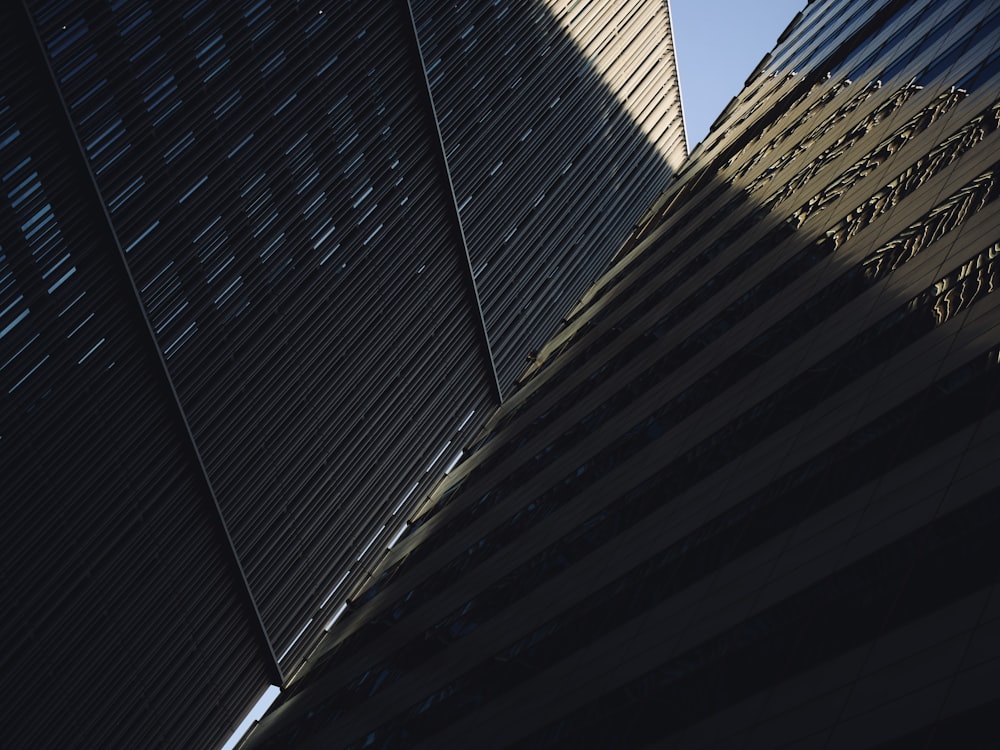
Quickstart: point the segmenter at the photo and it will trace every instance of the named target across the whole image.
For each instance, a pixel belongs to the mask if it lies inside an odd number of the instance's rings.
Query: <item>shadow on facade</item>
[[[609,3],[586,4],[571,11],[543,0],[482,6],[472,3],[444,10],[441,3],[415,1],[413,9],[478,289],[502,387],[506,389],[524,365],[525,354],[544,343],[567,308],[603,270],[642,212],[666,187],[686,152],[670,30],[664,3],[648,3],[637,11],[611,8]]]
[[[451,201],[433,164],[433,142],[417,100],[425,83],[406,52],[411,33],[403,4],[359,3],[328,9],[258,3],[244,13],[226,4],[67,4],[35,0],[4,11],[7,63],[1,110],[4,119],[3,298],[4,476],[17,478],[7,549],[20,579],[6,612],[19,640],[10,670],[22,675],[19,724],[9,732],[20,745],[45,745],[53,725],[41,714],[56,701],[63,707],[63,744],[208,746],[257,689],[295,668],[320,637],[330,613],[376,564],[405,511],[393,512],[426,494],[452,456],[427,454],[465,436],[458,427],[474,411],[482,421],[493,403],[489,373],[482,365]],[[666,184],[670,171],[585,61],[536,4],[491,17],[472,55],[456,59],[435,88],[459,200],[473,194],[463,214],[488,311],[508,383],[581,289],[596,276],[635,218]],[[169,696],[150,712],[150,696]]]
[[[416,526],[408,553],[357,603],[348,637],[323,655],[322,667],[295,686],[292,714],[309,706],[308,684],[340,666],[349,679],[351,655],[416,608],[549,517],[587,503],[595,513],[423,632],[393,625],[398,650],[377,665],[355,660],[386,694],[368,705],[360,677],[338,694],[323,691],[323,710],[297,729],[336,724],[346,737],[374,731],[377,741],[426,738],[440,726],[473,732],[467,713],[566,657],[564,638],[580,645],[650,607],[798,523],[805,506],[817,513],[906,461],[920,460],[946,435],[975,425],[980,412],[964,408],[985,396],[995,375],[995,350],[979,351],[975,342],[988,323],[971,325],[935,383],[924,367],[906,374],[904,351],[959,330],[964,312],[994,290],[996,245],[987,209],[998,196],[990,168],[964,158],[996,129],[995,107],[985,96],[969,102],[961,90],[927,91],[896,81],[898,87],[830,85],[773,134],[805,146],[796,165],[775,185],[767,169],[746,169],[738,191],[712,173],[691,176],[688,196],[677,195],[666,215],[650,216],[633,249],[567,319],[567,330],[542,351],[536,372],[480,441],[469,467],[459,470]],[[491,617],[640,522],[645,523],[671,503],[716,504],[729,508],[719,519],[673,544],[599,591],[589,592],[580,577],[564,584],[581,590],[580,602],[501,648],[484,634],[481,663],[449,663],[444,646],[478,635]],[[660,715],[650,720],[649,704],[674,691],[670,663],[614,693],[615,722],[589,706],[546,730],[568,746],[585,742],[586,731],[609,733],[624,727],[645,741],[665,731]],[[445,545],[489,508],[507,502],[501,523],[425,581],[404,580],[408,569]],[[448,668],[462,674],[449,684],[428,683],[414,693],[440,695],[385,723],[388,707],[407,704],[388,689],[405,670],[419,671],[423,656],[435,681]],[[833,157],[859,142],[877,126],[878,136],[856,151],[857,160],[818,177]],[[855,423],[839,439],[823,410],[836,401]],[[932,205],[912,213],[913,195],[935,180],[943,186]],[[801,441],[821,442],[826,434],[831,444],[811,456],[795,456]],[[937,123],[948,124],[942,133],[920,140],[927,152],[905,148]],[[565,477],[543,472],[572,456],[578,464]],[[711,692],[714,671],[707,670],[690,681]],[[733,470],[727,481],[699,499],[704,484]],[[886,282],[917,272],[923,283],[897,286]],[[651,475],[638,478],[626,468],[636,456]],[[669,726],[676,730],[699,717],[684,710]],[[408,592],[402,600],[376,596],[391,585]],[[829,129],[851,111],[859,111],[851,126]],[[841,644],[842,634],[820,631],[813,636]],[[608,649],[606,668],[617,665],[618,651]],[[792,660],[785,675],[812,663]],[[799,187],[784,193],[785,178]],[[741,156],[753,161],[758,145]]]
[[[885,472],[905,461],[921,461],[945,435],[974,426],[981,412],[963,407],[982,398],[995,375],[993,362],[971,347],[942,354],[940,374],[935,367],[906,368],[906,354],[961,327],[963,313],[996,287],[991,261],[997,252],[987,209],[996,198],[993,158],[971,156],[998,126],[989,95],[940,85],[932,75],[928,88],[888,77],[886,85],[827,79],[824,68],[797,79],[758,79],[768,96],[731,114],[678,182],[644,217],[607,275],[589,290],[565,318],[563,331],[541,348],[535,365],[486,432],[471,446],[477,450],[434,493],[408,535],[376,571],[375,581],[355,597],[338,633],[319,650],[254,741],[280,748],[285,738],[329,735],[389,746],[476,731],[474,709],[531,680],[546,680],[546,669],[794,527],[807,511],[819,513],[860,488],[873,489]],[[587,730],[606,734],[636,727],[638,746],[665,731],[658,706],[685,706],[674,710],[676,728],[727,702],[725,667],[700,669],[750,632],[772,636],[768,648],[796,633],[796,608],[809,597],[789,600],[778,627],[764,618],[648,673],[536,736],[570,748],[588,744]],[[655,514],[718,508],[718,516],[592,592],[570,566],[603,548],[608,566],[618,564],[610,549],[630,527],[651,523]],[[454,119],[464,103],[435,93],[446,141],[459,141],[448,154],[456,175],[464,158],[480,158],[477,190],[499,175],[498,154],[483,146],[463,156],[464,136],[474,143],[515,143],[522,121],[506,108],[498,123]],[[580,601],[558,613],[522,608],[509,642],[498,644],[489,620],[556,579]],[[546,521],[550,533],[532,558],[500,572],[507,552]],[[464,577],[473,597],[451,612],[428,612],[435,597]],[[426,37],[431,20],[420,23],[429,70],[445,69]],[[602,81],[590,80],[594,105],[612,108],[611,97]],[[763,647],[746,686],[769,672],[768,651]],[[851,645],[841,633],[822,631],[813,643],[833,642],[840,651]],[[432,572],[420,563],[452,545],[454,554]],[[712,698],[691,709],[677,683]],[[508,184],[491,198],[518,206],[516,185]],[[579,64],[579,45],[566,39],[566,67]],[[810,596],[819,602],[838,581],[818,581]],[[576,685],[557,685],[548,693],[555,707]],[[517,91],[491,65],[491,87]],[[448,39],[481,27],[466,20],[450,29]],[[813,662],[790,659],[777,680]],[[621,652],[609,647],[603,664],[610,672]],[[484,535],[472,543],[462,535],[474,523]],[[490,559],[479,589],[473,580],[478,566]],[[673,533],[663,514],[655,527]],[[455,176],[459,206],[467,196]]]

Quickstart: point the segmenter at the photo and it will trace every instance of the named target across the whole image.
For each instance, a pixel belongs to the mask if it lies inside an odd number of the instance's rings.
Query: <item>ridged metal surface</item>
[[[135,2],[76,11],[73,4],[37,3],[36,20],[146,308],[277,655],[290,664],[322,629],[322,601],[423,470],[428,447],[444,443],[466,412],[488,404],[488,383],[450,217],[428,138],[428,124],[417,104],[421,81],[405,51],[407,29],[398,10],[381,6],[279,9],[257,2],[238,15],[201,3],[168,8]]]
[[[999,505],[1000,367],[1000,7],[987,0],[815,0],[790,24],[669,189],[648,210],[606,275],[585,294],[502,407],[475,438],[476,450],[443,481],[351,608],[248,743],[248,748],[476,747],[941,747],[974,746],[992,733],[1000,676],[995,645],[1000,613]]]
[[[626,3],[513,0],[484,4],[412,0],[414,18],[437,111],[501,386],[507,391],[530,353],[547,339],[572,301],[600,274],[641,211],[666,185],[687,154],[667,3],[635,0]]]
[[[649,203],[684,152],[667,16],[660,3],[594,4],[580,17],[561,7],[511,5],[508,20],[473,40],[494,50],[482,59],[451,57],[446,84],[417,39],[407,2],[310,3],[24,0],[0,95],[20,98],[12,122],[32,121],[8,142],[4,226],[5,300],[0,312],[0,369],[9,379],[2,434],[17,512],[12,515],[10,629],[20,639],[8,662],[16,674],[42,665],[23,690],[14,737],[24,745],[195,746],[219,741],[267,684],[294,673],[343,601],[362,587],[392,541],[497,402],[497,372],[509,383],[579,289],[597,274],[612,246],[632,223],[631,207]],[[469,98],[471,69],[493,76],[504,66],[526,78],[515,101],[500,90],[514,79],[489,80],[490,95]],[[456,211],[456,191],[482,182],[489,152],[507,163],[491,189]],[[49,176],[33,183],[18,153],[25,135]],[[513,217],[526,241],[513,253],[491,241]],[[461,118],[482,119],[486,130],[453,153]],[[47,722],[37,713],[54,702],[69,705],[65,724]],[[86,278],[85,294],[56,309],[38,307],[73,291]],[[50,238],[51,213],[72,225],[57,243]],[[535,122],[533,136],[505,128],[514,118]],[[34,54],[37,69],[25,79],[17,61]],[[480,283],[473,263],[494,264]],[[476,249],[463,243],[462,226],[476,237]],[[54,618],[64,587],[71,603]],[[498,44],[522,49],[504,56]]]
[[[0,93],[0,353],[3,422],[0,426],[0,491],[4,515],[2,548],[3,672],[8,683],[3,714],[8,745],[23,747],[182,747],[220,740],[232,720],[274,673],[207,486],[122,263],[27,20],[20,8],[5,6],[0,13],[0,66],[18,76],[5,75]]]

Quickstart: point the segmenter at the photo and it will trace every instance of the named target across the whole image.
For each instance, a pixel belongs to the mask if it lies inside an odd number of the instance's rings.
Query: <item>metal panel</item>
[[[22,9],[5,6],[0,17],[2,67],[5,71],[0,98],[2,200],[0,370],[4,401],[0,474],[3,478],[4,671],[11,683],[4,714],[8,743],[28,747],[95,747],[182,746],[218,740],[235,724],[246,703],[276,674],[197,459],[88,174]]]

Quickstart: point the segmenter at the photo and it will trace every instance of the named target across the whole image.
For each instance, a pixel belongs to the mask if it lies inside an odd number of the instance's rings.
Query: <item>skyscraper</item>
[[[415,0],[412,9],[465,232],[467,246],[502,387],[506,390],[524,366],[525,354],[543,345],[568,307],[603,270],[640,213],[629,203],[643,195],[650,202],[664,189],[686,154],[670,22],[666,2],[570,2],[566,0],[537,0],[491,4]]]
[[[813,0],[789,25],[664,194],[649,209],[607,272],[586,294],[432,497],[246,743],[247,748],[567,748],[986,747],[995,745],[1000,656],[1000,486],[1000,310],[998,304],[1000,121],[1000,8],[985,0]]]
[[[283,3],[30,0],[2,7],[0,341],[4,523],[5,676],[18,687],[5,712],[8,742],[22,746],[187,747],[217,743],[268,683],[281,684],[309,652],[338,604],[364,580],[406,518],[506,392],[529,351],[543,342],[573,298],[595,277],[649,202],[664,189],[685,151],[667,15],[662,4],[498,2],[482,9],[428,2]]]

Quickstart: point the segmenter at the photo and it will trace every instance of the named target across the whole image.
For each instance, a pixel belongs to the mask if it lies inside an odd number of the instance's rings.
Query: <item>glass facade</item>
[[[268,684],[289,683],[352,595],[358,595],[416,510],[449,471],[575,296],[603,269],[644,206],[665,188],[686,154],[668,13],[664,4],[498,2],[479,9],[442,2],[350,2],[26,0],[0,10],[5,71],[0,77],[0,367],[4,395],[0,468],[10,509],[4,570],[17,572],[4,596],[11,669],[21,687],[8,727],[9,742],[28,747],[207,747],[219,743]],[[53,703],[63,708],[58,723],[47,718]]]
[[[921,2],[825,0],[806,5],[665,191],[650,204],[607,270],[563,315],[562,328],[533,356],[511,396],[472,439],[462,460],[430,497],[320,647],[247,741],[248,748],[311,747],[864,747],[953,746],[984,731],[998,696],[995,633],[1000,615],[995,545],[1000,388],[997,178],[1000,160],[996,11],[991,3],[957,0]]]

